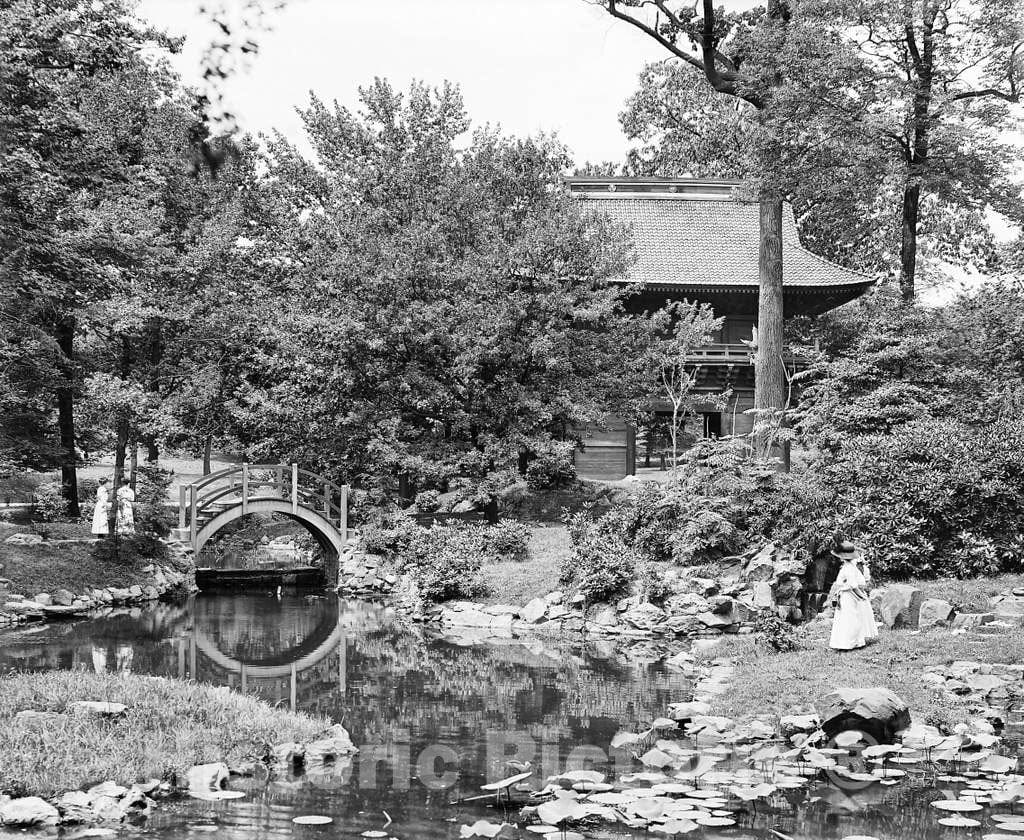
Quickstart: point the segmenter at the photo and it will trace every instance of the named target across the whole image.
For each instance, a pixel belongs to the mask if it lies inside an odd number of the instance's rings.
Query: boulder
[[[822,721],[822,727],[828,739],[845,730],[860,730],[880,744],[893,744],[896,733],[910,725],[910,713],[907,704],[892,691],[881,687],[869,688],[839,688],[828,694],[816,705]]]
[[[697,701],[690,702],[680,702],[670,704],[668,709],[670,717],[676,721],[685,721],[695,718],[709,715],[711,708],[708,703]]]
[[[920,590],[915,587],[905,584],[891,584],[872,593],[871,599],[876,612],[883,623],[890,628],[914,628],[918,626],[921,605],[924,599]]]
[[[930,598],[921,602],[918,626],[922,628],[947,625],[954,614],[954,608],[948,601]]]
[[[782,716],[779,721],[779,732],[783,737],[788,738],[795,734],[802,733],[811,733],[816,731],[820,727],[821,722],[817,714],[792,714]]]
[[[755,581],[751,588],[750,601],[751,605],[755,610],[768,609],[774,609],[776,605],[774,595],[770,584],[763,581]]]
[[[15,799],[0,805],[0,823],[7,825],[21,826],[42,825],[56,825],[59,820],[59,814],[56,808],[41,798],[32,796]]]
[[[972,629],[990,623],[996,619],[994,613],[959,613],[952,618],[951,625],[954,628]]]
[[[205,792],[221,789],[229,777],[228,767],[221,762],[193,766],[187,773],[187,785],[190,791]]]
[[[23,533],[17,533],[5,539],[5,543],[11,545],[31,546],[40,544],[44,542],[43,537],[37,534]]]
[[[560,591],[552,591],[545,596],[545,599],[548,604],[562,604],[564,597],[564,593]]]
[[[308,744],[305,751],[305,757],[308,762],[322,761],[342,755],[348,755],[358,752],[347,730],[339,724],[334,724],[326,737]]]
[[[60,606],[71,606],[75,599],[75,594],[65,589],[61,589],[52,594],[52,604]]]
[[[123,716],[126,712],[127,706],[121,703],[98,701],[73,701],[67,704],[67,710],[73,714],[90,714],[105,717],[118,717]]]
[[[610,627],[618,624],[619,620],[618,611],[614,606],[607,604],[595,604],[588,612],[588,620],[592,623],[604,627]]]
[[[39,593],[35,595],[33,600],[40,606],[49,606],[53,604],[53,597],[48,593]]]
[[[547,601],[543,598],[538,597],[531,600],[526,604],[521,613],[522,620],[528,623],[533,624],[540,622],[543,619],[548,607]]]

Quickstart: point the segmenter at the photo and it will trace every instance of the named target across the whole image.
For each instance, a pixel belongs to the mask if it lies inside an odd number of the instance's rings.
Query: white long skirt
[[[871,604],[858,598],[850,591],[844,591],[839,594],[839,602],[834,616],[829,644],[831,648],[839,650],[848,650],[863,647],[867,642],[869,629],[862,604],[866,604],[869,611]],[[874,620],[872,615],[871,622],[871,629],[878,635],[874,627]]]

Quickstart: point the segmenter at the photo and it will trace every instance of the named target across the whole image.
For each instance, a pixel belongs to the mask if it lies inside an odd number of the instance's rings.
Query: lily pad
[[[974,827],[981,825],[980,821],[969,818],[957,816],[940,818],[937,822],[943,826],[967,828]]]
[[[333,818],[323,815],[306,815],[293,818],[292,823],[299,825],[325,825],[333,823]]]
[[[958,800],[938,800],[930,803],[932,807],[945,811],[956,812],[969,812],[982,810],[982,806],[975,803],[957,799]]]
[[[499,791],[507,788],[532,776],[533,770],[514,775],[496,782],[486,784],[481,786],[481,790],[488,791]]]

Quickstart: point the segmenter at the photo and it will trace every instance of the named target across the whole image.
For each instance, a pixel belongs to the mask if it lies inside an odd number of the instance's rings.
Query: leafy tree
[[[622,275],[629,252],[623,235],[605,218],[589,215],[556,184],[569,163],[565,150],[551,139],[514,140],[484,128],[463,139],[470,125],[457,89],[414,86],[404,96],[379,79],[360,93],[364,111],[358,114],[314,100],[303,115],[317,162],[311,163],[281,137],[271,142],[267,176],[260,184],[262,228],[254,233],[253,260],[270,291],[280,295],[273,333],[258,343],[267,374],[251,393],[253,446],[315,461],[351,479],[367,472],[405,474],[422,485],[443,484],[454,473],[483,475],[539,442],[568,436],[573,425],[598,418],[638,395],[628,352],[643,332],[622,310],[619,291],[607,278]]]
[[[752,111],[750,148],[755,164],[747,170],[756,174],[752,184],[761,206],[760,288],[758,322],[759,341],[755,361],[755,411],[766,412],[782,409],[785,398],[785,373],[783,355],[782,266],[782,201],[789,184],[812,175],[837,157],[833,136],[822,120],[820,102],[843,112],[858,105],[846,95],[848,78],[856,72],[856,59],[833,31],[823,27],[796,2],[769,0],[767,7],[732,14],[715,9],[713,0],[701,0],[699,16],[696,8],[664,0],[599,0],[598,4],[614,18],[628,24],[649,36],[717,93],[743,102]],[[720,127],[726,131],[736,122],[729,116]]]
[[[83,306],[109,296],[116,281],[110,269],[131,260],[132,244],[119,234],[117,200],[130,180],[134,143],[119,143],[132,125],[112,125],[102,120],[106,102],[117,101],[118,80],[145,67],[141,50],[152,44],[171,44],[140,24],[128,2],[92,3],[76,0],[10,0],[0,6],[0,120],[4,125],[6,153],[0,160],[0,301],[2,307],[4,355],[22,352],[13,348],[22,343],[31,356],[22,356],[34,371],[27,393],[38,407],[43,381],[51,387],[56,410],[57,455],[70,514],[77,515],[75,402],[81,379],[77,348]],[[23,429],[34,435],[38,422]],[[37,407],[34,418],[43,418]]]
[[[671,408],[671,416],[668,429],[672,450],[673,467],[679,463],[679,438],[684,429],[687,416],[692,415],[698,404],[724,409],[728,395],[695,395],[696,373],[692,360],[692,353],[695,348],[711,343],[724,319],[714,317],[710,306],[693,304],[688,302],[674,302],[653,315],[650,322],[653,333],[644,359],[650,381],[659,383],[653,398],[667,401]]]
[[[849,29],[864,61],[865,72],[857,81],[858,93],[867,106],[867,119],[849,122],[850,128],[883,145],[894,159],[898,180],[894,183],[900,229],[899,277],[902,297],[909,302],[914,296],[920,234],[926,232],[929,253],[943,260],[988,264],[993,256],[992,240],[981,212],[989,205],[1018,221],[1022,214],[1019,190],[1012,182],[1020,151],[1002,138],[1019,126],[1019,115],[1010,105],[1019,102],[1024,73],[1024,8],[1014,0],[914,0],[859,0],[855,4],[843,1],[825,4],[824,13]]]

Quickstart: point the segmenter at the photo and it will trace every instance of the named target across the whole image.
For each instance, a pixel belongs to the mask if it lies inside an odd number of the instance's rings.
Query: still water
[[[460,826],[480,819],[513,821],[524,797],[509,809],[479,797],[481,784],[504,777],[508,758],[533,762],[542,775],[586,767],[614,773],[643,769],[622,750],[611,751],[608,744],[619,729],[638,731],[663,714],[669,702],[691,699],[691,685],[663,662],[669,651],[647,641],[626,646],[594,640],[484,639],[470,635],[444,635],[406,623],[387,606],[313,593],[201,595],[182,605],[160,604],[93,619],[0,634],[0,670],[82,669],[131,672],[187,678],[257,694],[271,703],[324,715],[344,725],[361,751],[351,762],[319,777],[276,781],[232,780],[232,788],[246,790],[246,799],[215,803],[192,801],[160,809],[145,829],[124,830],[174,840],[199,840],[214,832],[226,838],[359,836],[363,831],[385,829],[387,837],[409,840],[460,838]],[[921,779],[890,788],[875,786],[852,797],[828,786],[789,792],[738,816],[740,825],[726,830],[703,828],[693,837],[775,837],[773,830],[804,840],[861,834],[905,840],[956,835],[936,825],[926,802],[936,798],[934,784]],[[292,825],[292,817],[308,814],[331,815],[335,824],[323,828]],[[624,835],[603,827],[587,833],[597,839]]]

